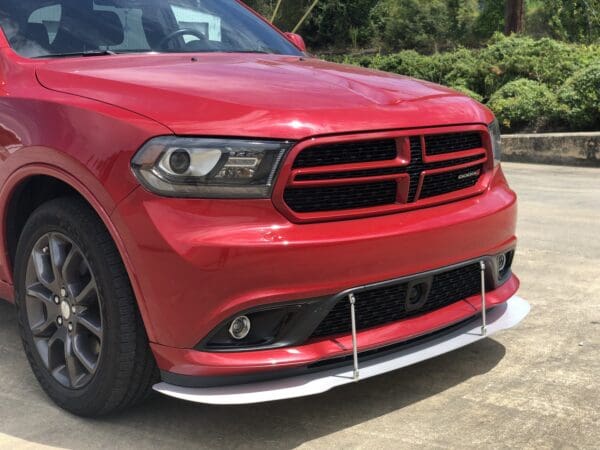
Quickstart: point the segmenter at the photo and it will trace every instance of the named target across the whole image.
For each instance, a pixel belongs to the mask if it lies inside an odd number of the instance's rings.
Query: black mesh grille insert
[[[476,132],[474,133],[460,133],[437,135],[430,135],[425,137],[426,151],[427,155],[437,155],[472,149],[481,148],[483,145],[481,134]]]
[[[313,185],[308,187],[288,186],[284,192],[284,201],[291,210],[297,213],[310,213],[348,210],[397,204],[404,202],[413,203],[421,199],[445,194],[475,186],[483,170],[483,164],[478,163],[487,159],[483,149],[475,155],[434,162],[425,162],[423,155],[426,148],[429,154],[445,153],[482,147],[482,134],[475,132],[421,136],[410,136],[410,162],[404,166],[398,166],[396,140],[392,139],[337,143],[306,148],[297,155],[293,165],[293,169],[304,168],[313,168],[312,173],[295,173],[295,183],[337,180],[347,180],[345,184],[324,183],[318,187]],[[416,197],[421,175],[424,171],[444,168],[453,169],[457,166],[468,163],[478,164],[475,168],[467,171],[452,171],[448,173],[428,176],[424,181],[421,195]],[[396,182],[388,180],[384,181],[368,178],[405,174],[409,176],[409,181],[407,197],[399,202]],[[361,167],[351,170],[333,170],[332,166],[350,163],[371,163],[379,161],[378,168]],[[478,176],[463,176],[472,170],[479,170]],[[359,182],[352,178],[363,178]],[[429,147],[423,148],[423,141]]]
[[[385,324],[391,323],[438,309],[477,294],[480,292],[480,270],[478,262],[469,265],[439,273],[433,276],[429,293],[425,302],[422,307],[416,310],[408,311],[405,305],[408,286],[407,282],[375,288],[355,294],[356,298],[356,311],[357,329],[362,330]],[[320,337],[351,333],[350,312],[350,306],[347,299],[341,299],[313,333],[311,337]]]
[[[308,148],[304,150],[297,156],[293,166],[295,168],[302,168],[342,164],[388,160],[394,160],[397,156],[397,152],[395,139],[388,140],[368,141],[321,145]]]
[[[427,198],[454,192],[474,186],[480,178],[483,166],[479,165],[448,172],[426,176],[423,183],[420,198]]]
[[[393,181],[360,184],[353,184],[338,186],[317,187],[307,188],[287,188],[284,194],[284,200],[294,211],[302,213],[360,208],[379,206],[395,203],[397,195],[397,183]]]

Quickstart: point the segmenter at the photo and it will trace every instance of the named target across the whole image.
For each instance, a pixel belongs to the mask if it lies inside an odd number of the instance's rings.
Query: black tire
[[[75,197],[64,197],[47,202],[34,211],[28,220],[19,239],[15,263],[15,290],[19,325],[25,352],[35,376],[46,393],[61,408],[81,416],[99,416],[132,406],[146,398],[158,376],[158,372],[125,268],[113,240],[95,212],[82,199]],[[94,370],[77,378],[88,381],[78,388],[74,383],[60,383],[65,377],[57,378],[48,362],[50,354],[60,354],[60,344],[67,348],[66,340],[59,342],[59,352],[54,351],[56,339],[46,346],[46,359],[39,348],[39,337],[32,328],[31,309],[32,297],[27,285],[32,269],[39,273],[32,252],[45,236],[63,236],[77,248],[80,261],[87,264],[88,272],[94,279],[94,300],[96,313],[101,319],[100,335],[93,353],[96,357]],[[40,301],[47,322],[51,307]],[[64,370],[71,377],[65,357]],[[75,264],[77,271],[83,273],[82,265]],[[72,300],[74,322],[76,300]],[[51,297],[59,305],[57,296]],[[75,336],[71,342],[75,347]],[[53,328],[47,333],[54,334]],[[69,334],[65,328],[62,333]],[[68,258],[64,258],[64,267]]]

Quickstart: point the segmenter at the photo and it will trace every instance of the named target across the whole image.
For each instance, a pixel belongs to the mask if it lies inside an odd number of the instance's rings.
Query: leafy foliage
[[[577,129],[600,129],[600,62],[597,62],[576,72],[571,78],[569,78],[559,93],[559,97],[562,103],[566,106],[568,120],[572,128]]]
[[[409,48],[424,52],[430,52],[437,51],[440,46],[445,46],[447,41],[450,29],[449,12],[446,2],[442,0],[432,0],[425,2],[417,0],[380,0],[371,12],[371,19],[374,24],[376,35],[385,49]]]
[[[536,129],[550,122],[559,109],[556,95],[545,84],[524,78],[509,82],[492,95],[488,105],[496,114],[498,119],[504,128],[508,130],[522,130],[528,128]]]
[[[338,48],[375,47],[387,52],[405,49],[413,49],[426,53],[455,48],[459,46],[480,47],[497,32],[503,31],[505,18],[505,0],[320,0],[300,31],[313,49]],[[526,0],[525,33],[537,38],[547,37],[568,42],[579,42],[588,44],[600,42],[600,0]],[[290,32],[314,0],[283,0],[275,22],[280,28]],[[270,19],[278,0],[245,0],[249,5]]]
[[[552,129],[588,130],[600,127],[600,46],[575,45],[556,41],[546,38],[537,41],[527,37],[506,37],[496,34],[489,46],[483,49],[472,49],[460,48],[454,51],[425,55],[412,50],[402,51],[395,54],[354,57],[346,56],[344,62],[396,73],[447,85],[489,105],[501,118],[504,129],[512,131],[526,129],[537,131]]]

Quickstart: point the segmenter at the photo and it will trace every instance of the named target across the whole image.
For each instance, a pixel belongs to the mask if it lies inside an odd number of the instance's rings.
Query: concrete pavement
[[[504,165],[512,186],[520,195],[519,248],[514,271],[523,279],[520,294],[534,306],[529,317],[517,328],[458,351],[397,372],[338,389],[321,396],[269,404],[238,407],[218,407],[189,404],[157,396],[137,408],[99,421],[76,418],[56,408],[40,390],[22,353],[12,307],[0,302],[0,448],[37,448],[41,446],[75,448],[317,448],[599,448],[600,431],[600,170],[517,164]]]

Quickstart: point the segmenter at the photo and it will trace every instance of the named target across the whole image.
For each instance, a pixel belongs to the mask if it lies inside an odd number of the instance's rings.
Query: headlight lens
[[[489,126],[489,131],[491,139],[494,158],[494,165],[500,164],[502,151],[501,132],[499,124],[496,118]]]
[[[285,153],[294,143],[287,141],[274,141],[164,137],[158,137],[147,142],[138,152],[132,160],[132,168],[136,176],[143,185],[156,194],[175,197],[220,198],[266,198],[270,197],[276,174]]]

